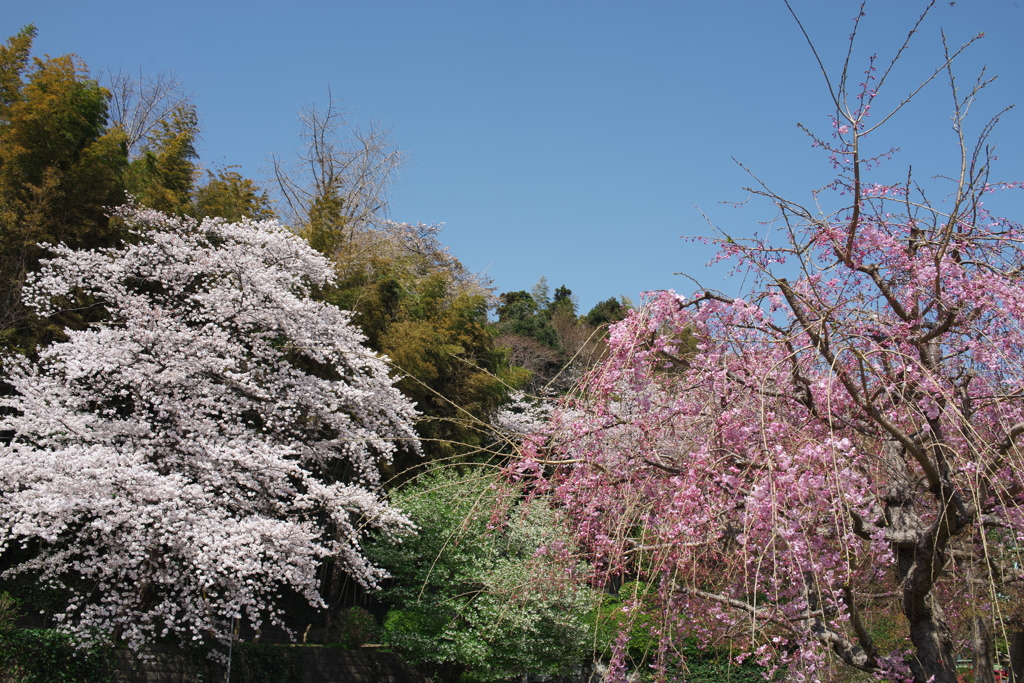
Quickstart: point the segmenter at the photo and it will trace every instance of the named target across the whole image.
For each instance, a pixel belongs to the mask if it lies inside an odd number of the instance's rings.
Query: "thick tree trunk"
[[[1014,623],[1010,634],[1009,651],[1011,683],[1024,683],[1024,625],[1018,623]]]
[[[972,641],[974,683],[995,683],[993,654],[994,646],[991,630],[987,620],[981,616],[975,616],[973,620]]]
[[[930,592],[917,601],[917,606],[905,610],[910,626],[910,637],[916,649],[916,657],[909,663],[916,683],[957,683],[956,659],[953,647],[951,634],[941,609]]]
[[[903,592],[902,607],[909,624],[909,634],[916,651],[914,659],[909,663],[916,683],[957,683],[956,661],[951,633],[943,611],[933,592],[934,582],[944,563],[945,550],[937,540],[935,531],[923,523],[915,505],[910,481],[898,476],[890,485],[885,498],[885,517],[892,534],[898,584]],[[902,464],[902,459],[896,457],[900,446],[890,441],[883,452],[895,464]]]

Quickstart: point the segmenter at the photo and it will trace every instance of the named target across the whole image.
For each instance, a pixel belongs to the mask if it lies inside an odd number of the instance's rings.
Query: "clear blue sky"
[[[712,252],[678,238],[708,232],[698,208],[733,235],[749,234],[774,213],[762,204],[732,209],[718,202],[741,199],[748,179],[732,158],[742,162],[780,192],[803,202],[830,178],[830,168],[794,125],[800,121],[828,134],[829,97],[811,53],[781,0],[487,1],[410,0],[248,1],[0,0],[0,28],[9,36],[29,22],[38,26],[37,53],[77,53],[94,72],[105,68],[175,72],[195,95],[203,127],[202,161],[209,166],[235,164],[256,178],[269,152],[288,154],[296,148],[300,105],[325,102],[329,86],[358,123],[373,120],[388,126],[410,159],[391,198],[395,220],[446,224],[442,238],[471,269],[491,275],[500,291],[529,288],[544,274],[553,288],[564,283],[578,295],[583,312],[603,298],[661,288],[693,291],[681,270],[716,288],[739,293],[742,283],[724,280],[722,271],[703,268]],[[1024,9],[1018,0],[939,1],[875,109],[884,109],[941,62],[940,27],[957,46],[979,32],[987,33],[959,67],[966,84],[983,64],[998,78],[976,107],[976,127],[1005,105],[1024,104]],[[890,124],[888,142],[904,148],[878,178],[902,179],[910,163],[920,177],[955,172],[956,152],[948,123],[949,88],[941,80]],[[856,70],[871,51],[888,61],[925,4],[914,0],[873,0],[862,23]],[[858,3],[845,0],[792,0],[831,70],[839,68]],[[1024,180],[1024,108],[1008,113],[997,133],[1000,178]],[[1021,202],[1004,201],[1009,210],[1021,210]]]

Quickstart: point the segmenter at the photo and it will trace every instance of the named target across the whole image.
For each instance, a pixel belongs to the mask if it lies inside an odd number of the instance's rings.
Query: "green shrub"
[[[5,628],[0,630],[0,679],[9,679],[15,683],[110,683],[114,680],[115,662],[114,650],[107,644],[100,641],[94,644],[78,643],[69,635],[52,630]]]
[[[346,649],[357,649],[365,644],[374,642],[379,638],[380,629],[374,617],[365,608],[354,606],[340,612],[338,616],[340,631],[339,643]]]
[[[649,681],[651,663],[655,661],[659,646],[657,631],[666,626],[658,622],[652,601],[656,598],[654,587],[641,582],[627,582],[620,587],[616,593],[603,595],[600,603],[587,617],[595,639],[595,652],[599,658],[606,661],[612,657],[614,646],[621,634],[626,633],[624,662],[628,669],[638,674],[641,681]],[[764,683],[767,669],[749,660],[738,664],[727,647],[701,647],[697,639],[690,637],[679,643],[679,657],[666,667],[667,680],[685,680],[689,683]],[[772,679],[780,679],[781,672]]]
[[[481,681],[503,681],[529,673],[558,677],[587,660],[593,635],[584,620],[596,597],[590,587],[574,582],[576,566],[570,552],[573,543],[562,530],[560,513],[540,499],[529,499],[491,472],[481,468],[459,473],[452,467],[437,470],[392,493],[392,504],[406,512],[418,527],[418,533],[398,543],[382,536],[367,545],[367,555],[395,577],[394,583],[379,593],[379,599],[390,607],[382,628],[381,641],[413,664],[433,672],[434,680],[451,681],[462,675]]]
[[[6,630],[12,628],[18,613],[19,605],[19,601],[14,598],[7,592],[2,592],[0,595],[0,631]]]

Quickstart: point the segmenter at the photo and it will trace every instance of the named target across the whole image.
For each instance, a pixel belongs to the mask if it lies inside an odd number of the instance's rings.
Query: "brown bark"
[[[994,646],[991,630],[987,620],[980,615],[973,618],[972,640],[973,662],[974,679],[975,683],[995,683],[993,654]]]
[[[1010,669],[1010,679],[1012,683],[1024,683],[1024,627],[1020,624],[1013,624],[1013,629],[1010,635],[1009,649]]]
[[[904,475],[906,468],[898,466],[903,462],[900,443],[891,440],[884,445],[883,457],[895,466],[890,470],[895,474],[885,497],[885,518],[893,538],[900,539],[893,543],[898,585],[902,588],[902,605],[904,614],[908,621],[910,638],[915,648],[915,656],[909,663],[915,683],[957,683],[956,660],[951,632],[943,611],[933,592],[934,583],[945,562],[945,536],[938,534],[935,528],[924,524],[916,508],[911,483]]]

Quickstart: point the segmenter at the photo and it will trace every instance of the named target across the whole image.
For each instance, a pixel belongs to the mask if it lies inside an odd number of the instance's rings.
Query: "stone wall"
[[[430,683],[430,679],[420,674],[394,654],[382,652],[314,647],[300,647],[293,651],[299,657],[303,683]],[[119,652],[117,683],[199,683],[203,678],[210,683],[209,671],[201,678],[199,672],[209,664],[200,662],[176,649],[158,647],[151,650],[149,659],[137,660],[128,652]],[[231,683],[248,683],[241,673],[233,672]],[[214,680],[219,683],[223,674],[222,669]]]

